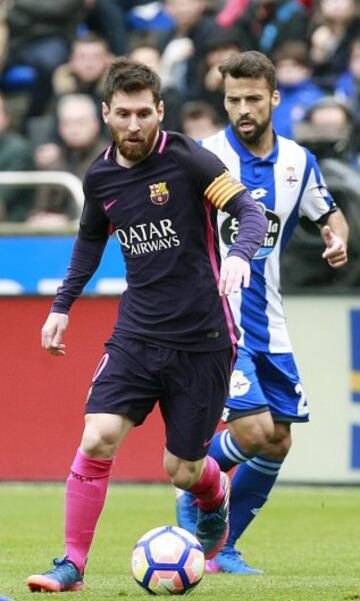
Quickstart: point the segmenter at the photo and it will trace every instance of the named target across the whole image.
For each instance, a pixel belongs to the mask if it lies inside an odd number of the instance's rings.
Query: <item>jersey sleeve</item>
[[[268,221],[265,215],[246,189],[232,198],[226,205],[226,209],[229,214],[236,218],[239,223],[239,230],[234,242],[228,252],[228,256],[238,256],[245,260],[250,261],[260,247],[264,239],[268,226]]]
[[[68,313],[73,303],[80,295],[83,289],[95,272],[100,262],[106,243],[99,240],[88,241],[78,237],[75,241],[67,274],[61,286],[59,287],[51,309],[52,312]]]
[[[91,179],[88,173],[85,177],[83,185],[84,195],[84,204],[80,220],[78,236],[82,239],[92,241],[90,240],[106,241],[109,233],[110,224],[105,214],[101,209],[100,204],[93,197],[91,193]]]
[[[233,244],[229,250],[228,255],[235,255],[250,261],[262,243],[268,226],[267,219],[244,185],[232,176],[223,163],[214,153],[197,145],[195,150],[192,154],[193,161],[192,168],[196,167],[196,171],[200,188],[199,192],[214,208],[227,212],[239,221],[239,231]]]
[[[320,223],[325,220],[329,214],[336,211],[337,207],[335,202],[328,190],[316,159],[314,155],[309,150],[305,149],[307,163],[305,172],[309,175],[306,181],[299,208],[299,217],[306,216],[312,221]]]
[[[186,171],[192,178],[195,184],[200,198],[206,198],[212,205],[218,209],[223,210],[226,204],[232,197],[241,192],[246,190],[245,186],[231,176],[223,162],[212,152],[193,141],[184,137],[187,145],[180,149],[181,155],[179,158]]]
[[[95,272],[99,264],[107,242],[109,229],[109,222],[99,205],[92,196],[90,191],[91,187],[88,174],[86,174],[84,180],[83,187],[85,198],[83,210],[81,215],[78,235],[75,241],[67,273],[61,286],[59,287],[51,309],[52,312],[67,313],[70,309],[73,303],[80,295],[83,289]]]

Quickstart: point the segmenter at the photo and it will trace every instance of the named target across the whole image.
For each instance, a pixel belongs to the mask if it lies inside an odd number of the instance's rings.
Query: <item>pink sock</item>
[[[206,466],[198,482],[191,488],[188,490],[196,497],[199,507],[204,511],[211,511],[218,508],[224,499],[224,491],[221,485],[220,476],[220,469],[216,460],[209,456],[207,456],[207,461]]]
[[[65,533],[65,541],[66,545],[65,556],[75,564],[81,573],[83,572],[97,522],[103,508],[106,496],[112,463],[112,459],[96,459],[87,456],[78,448],[66,485]]]

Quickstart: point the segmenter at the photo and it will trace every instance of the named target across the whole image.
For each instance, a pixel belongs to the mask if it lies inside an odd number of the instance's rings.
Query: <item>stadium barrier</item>
[[[0,186],[10,186],[18,188],[31,187],[35,187],[43,185],[51,185],[63,187],[67,189],[71,195],[75,203],[76,215],[70,229],[75,231],[81,212],[84,198],[82,184],[81,180],[72,173],[65,171],[22,171],[4,171],[0,172]],[[31,229],[25,224],[21,223],[13,224],[4,222],[0,224],[0,233],[8,233],[12,231],[23,233]],[[46,232],[46,227],[42,231]]]

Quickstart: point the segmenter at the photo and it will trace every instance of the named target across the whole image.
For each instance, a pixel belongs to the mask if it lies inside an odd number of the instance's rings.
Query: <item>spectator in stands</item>
[[[336,81],[341,74],[346,71],[350,48],[353,39],[360,36],[360,0],[319,0],[317,10],[313,17],[313,29],[310,38],[311,45],[310,56],[314,70],[314,75],[318,84],[324,88],[328,93],[332,94]]]
[[[360,37],[356,37],[353,41],[351,45],[347,71],[337,80],[335,87],[335,95],[347,103],[357,115],[357,119],[360,120]]]
[[[204,57],[200,63],[197,78],[197,83],[194,87],[194,92],[191,100],[200,99],[213,106],[218,116],[218,120],[222,120],[224,124],[227,123],[228,117],[224,107],[223,80],[218,67],[224,61],[233,53],[241,50],[239,39],[232,30],[222,29],[213,34],[204,44]]]
[[[304,116],[304,120],[295,127],[295,134],[296,138],[310,148],[320,161],[322,159],[334,158],[357,167],[357,162],[355,154],[353,151],[353,135],[355,120],[355,116],[349,107],[342,101],[333,96],[326,96],[319,100],[309,107]]]
[[[9,112],[4,97],[0,94],[0,172],[30,170],[34,169],[34,164],[32,158],[32,150],[28,141],[19,134],[11,129]],[[32,208],[33,198],[33,193],[31,189],[0,185],[0,221],[19,222],[25,221]]]
[[[37,168],[45,170],[64,170],[82,178],[89,165],[104,149],[109,142],[100,135],[101,129],[101,124],[95,103],[90,96],[80,94],[64,95],[59,99],[57,107],[57,130],[53,140],[36,148],[35,157]],[[41,186],[36,197],[34,211],[29,221],[32,226],[64,225],[75,216],[76,212],[72,202],[67,193],[61,188],[50,186]]]
[[[227,0],[219,13],[216,18],[217,23],[223,27],[232,27],[237,19],[242,15],[245,9],[251,0]],[[314,0],[296,0],[300,5],[304,6],[310,15],[312,7]]]
[[[91,95],[99,107],[99,111],[101,111],[101,101],[103,97],[103,84],[105,72],[110,62],[112,56],[110,53],[107,42],[96,34],[92,32],[88,32],[82,36],[77,37],[73,40],[69,61],[56,69],[53,75],[52,82],[54,94],[58,97],[67,94],[81,93]]]
[[[224,6],[217,16],[216,20],[219,25],[223,27],[229,27],[233,26],[235,22],[243,13],[245,9],[249,2],[249,0],[227,0]]]
[[[318,125],[326,131],[330,129],[337,128],[340,130],[344,128],[350,130],[353,122],[353,117],[351,112],[346,104],[337,98],[331,96],[327,96],[322,99],[315,102],[309,107],[304,117],[304,121],[313,125],[318,126]]]
[[[163,63],[159,48],[153,43],[149,42],[145,42],[140,45],[134,47],[129,53],[129,58],[136,61],[141,62],[147,65],[160,75],[162,82],[162,98],[164,102],[165,109],[164,118],[162,124],[163,129],[181,131],[181,121],[180,114],[182,106],[184,102],[184,96],[172,83],[173,79],[172,74],[167,71],[167,66]]]
[[[222,128],[224,124],[219,121],[217,113],[212,106],[205,102],[200,100],[198,101],[189,101],[184,104],[181,111],[181,128],[183,133],[191,137],[195,140],[199,140],[214,134]]]
[[[172,85],[176,86],[181,92],[187,93],[193,98],[196,88],[199,65],[204,56],[206,43],[220,28],[213,17],[206,14],[207,4],[206,0],[164,0],[164,9],[174,22],[174,27],[169,31],[162,34],[159,38],[164,63],[166,63],[168,71],[172,73],[173,77]]]
[[[312,73],[308,55],[308,47],[305,42],[297,41],[289,41],[284,43],[275,51],[273,60],[275,65],[278,84],[278,89],[280,93],[281,99],[280,105],[275,109],[273,116],[274,129],[278,134],[288,138],[293,138],[293,125],[303,119],[306,109],[316,101],[324,96],[323,90],[316,85],[311,79]]]
[[[163,11],[163,2],[155,2],[152,0],[86,0],[89,11],[87,21],[89,28],[98,32],[108,41],[111,52],[115,55],[124,55],[128,54],[131,44],[131,38],[135,31],[161,31],[169,29],[172,25],[172,19]]]
[[[304,145],[317,156],[321,170],[328,188],[350,225],[350,232],[348,253],[349,263],[334,276],[334,272],[321,258],[318,231],[318,227],[303,220],[295,231],[283,256],[282,265],[282,283],[284,291],[296,288],[328,286],[334,287],[360,286],[360,247],[359,243],[360,233],[360,172],[355,162],[355,156],[351,149],[351,139],[354,122],[354,116],[347,106],[333,96],[319,99],[306,113],[304,120],[294,126],[296,141]]]
[[[272,57],[274,52],[284,41],[293,40],[305,40],[307,34],[309,19],[308,13],[304,6],[297,0],[250,0],[242,16],[235,22],[234,26],[238,34],[239,39],[244,49],[249,50],[258,50]]]
[[[20,64],[33,67],[36,72],[36,78],[34,82],[27,112],[27,116],[37,116],[43,114],[46,110],[48,101],[51,96],[51,79],[54,69],[67,60],[71,41],[79,22],[84,0],[13,0],[10,4],[7,15],[7,21],[9,32],[9,38],[8,67]]]

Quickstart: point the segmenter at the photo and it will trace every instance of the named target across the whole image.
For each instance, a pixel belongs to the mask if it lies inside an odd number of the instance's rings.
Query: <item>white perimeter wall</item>
[[[360,403],[352,400],[352,382],[353,368],[351,348],[352,337],[356,337],[360,346],[360,333],[351,330],[351,310],[360,310],[360,297],[296,297],[288,296],[283,299],[296,359],[310,406],[312,420],[307,424],[293,424],[293,446],[281,472],[281,481],[296,481],[320,483],[331,482],[360,484],[360,468],[353,465],[360,464],[360,457],[354,462],[353,454],[356,442],[351,434],[354,425],[360,426]]]

